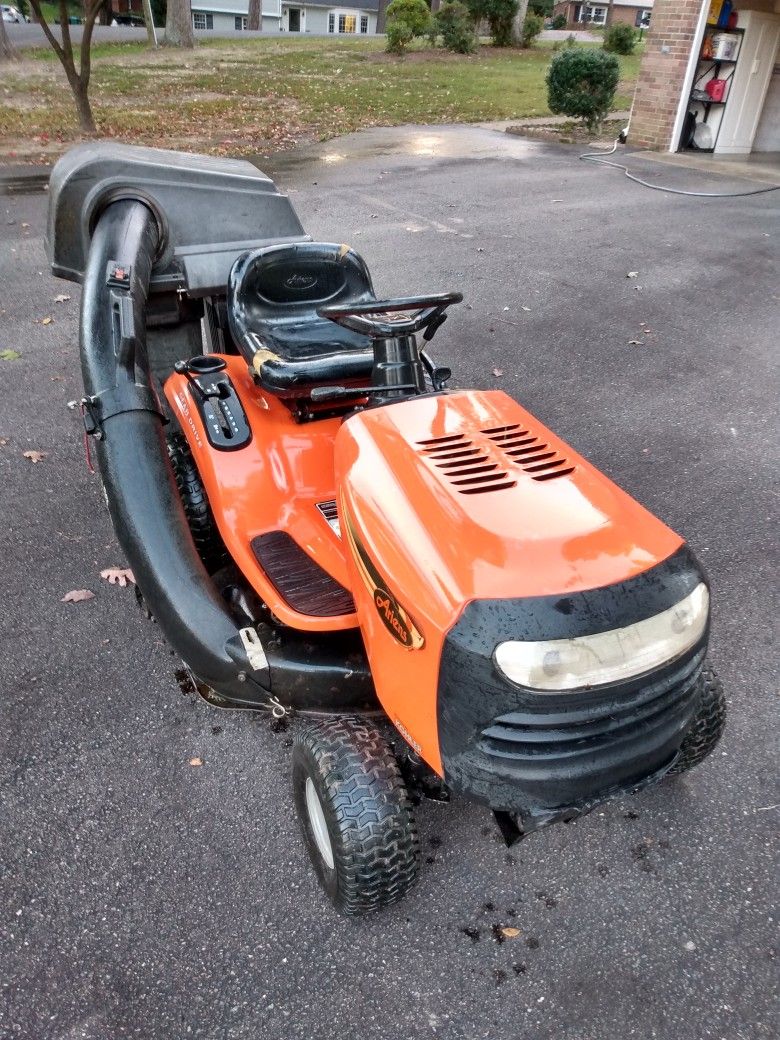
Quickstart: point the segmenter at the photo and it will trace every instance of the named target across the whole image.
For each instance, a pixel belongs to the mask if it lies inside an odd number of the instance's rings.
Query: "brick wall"
[[[640,69],[639,81],[628,143],[637,147],[665,150],[670,146],[673,127],[682,91],[685,75],[702,6],[704,0],[655,0],[650,28],[646,37],[646,45]]]

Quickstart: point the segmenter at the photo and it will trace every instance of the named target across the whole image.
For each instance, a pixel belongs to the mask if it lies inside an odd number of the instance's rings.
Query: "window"
[[[361,15],[360,22],[360,34],[367,34],[369,26],[369,20],[367,15]]]
[[[575,8],[575,22],[586,22],[600,26],[605,25],[607,14],[607,7],[578,4]]]
[[[357,20],[355,15],[339,14],[339,33],[342,34],[347,33],[354,34],[356,31],[356,24]]]
[[[213,13],[193,12],[193,25],[195,29],[213,29]]]
[[[650,24],[651,13],[652,13],[650,9],[640,9],[637,13],[635,21],[636,28],[648,28]]]
[[[247,17],[236,16],[234,20],[234,27],[236,31],[246,30],[248,21]]]
[[[335,12],[330,12],[328,16],[328,33],[335,33]]]

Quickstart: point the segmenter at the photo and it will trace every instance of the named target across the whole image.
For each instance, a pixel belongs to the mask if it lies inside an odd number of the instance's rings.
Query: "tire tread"
[[[398,765],[388,745],[374,725],[355,717],[343,716],[316,722],[297,734],[294,745],[294,760],[310,760],[318,772],[329,801],[326,816],[331,812],[339,833],[333,847],[338,885],[333,901],[342,914],[353,916],[382,909],[400,900],[416,881],[419,870],[420,846],[412,809]],[[310,849],[312,857],[318,853]]]

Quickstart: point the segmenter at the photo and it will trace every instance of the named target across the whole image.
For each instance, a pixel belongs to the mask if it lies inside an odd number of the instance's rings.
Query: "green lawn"
[[[189,52],[169,50],[150,51],[142,41],[94,46],[91,94],[97,122],[105,135],[139,143],[184,147],[221,154],[249,154],[292,145],[298,139],[327,138],[365,126],[508,119],[547,114],[544,75],[552,53],[543,43],[528,51],[514,51],[482,47],[475,56],[455,56],[444,51],[419,48],[401,59],[385,54],[382,39],[292,38],[212,41]],[[25,62],[4,78],[0,102],[0,147],[3,153],[56,152],[77,138],[75,118],[62,71],[52,51],[42,49],[27,53]],[[640,60],[636,55],[621,59],[623,79],[615,107],[627,107]]]

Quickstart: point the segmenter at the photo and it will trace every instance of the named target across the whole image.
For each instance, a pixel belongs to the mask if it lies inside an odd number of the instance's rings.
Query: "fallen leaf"
[[[199,757],[194,757],[189,760],[189,765],[192,767],[199,767],[203,765],[203,760]]]
[[[522,310],[526,312],[530,312],[531,310],[531,308],[526,306],[522,306]]]
[[[635,340],[630,340],[628,344],[629,345],[640,345],[641,341]]]
[[[66,294],[59,294],[54,298],[54,302],[60,304],[71,300],[71,296]]]
[[[637,271],[631,271],[627,273],[626,277],[632,279],[634,279],[638,277],[639,272]]]
[[[642,332],[646,335],[652,334],[653,329],[647,328],[643,328]]]
[[[492,373],[495,377],[499,377],[503,376],[503,370],[498,368],[493,368]]]
[[[67,593],[60,601],[65,603],[80,602],[90,600],[96,597],[94,593],[87,589],[82,589],[78,590],[73,590]]]
[[[116,584],[124,588],[129,582],[135,585],[135,579],[132,570],[128,568],[109,567],[100,572],[100,576],[111,584]]]
[[[51,316],[47,316],[41,320],[41,324],[45,326],[49,325],[53,322],[53,318]]]
[[[24,452],[23,451],[23,456],[35,464],[39,463],[41,461],[47,456],[47,453],[34,450],[29,450]]]
[[[8,442],[8,438],[0,438],[0,447],[4,447]]]
[[[32,225],[28,224],[30,223],[22,222],[21,227],[24,229],[28,229]]]
[[[521,934],[520,929],[512,927],[502,927],[501,932],[506,938],[513,939],[517,937]]]
[[[10,361],[17,360],[22,356],[20,352],[12,349],[5,349],[0,352],[0,360],[6,361]]]

